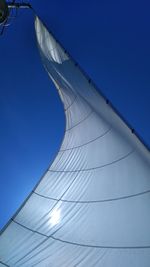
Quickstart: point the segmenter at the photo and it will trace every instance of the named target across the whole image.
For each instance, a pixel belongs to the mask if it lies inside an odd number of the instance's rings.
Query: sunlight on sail
[[[60,209],[54,209],[51,214],[50,218],[50,222],[49,220],[51,226],[55,226],[56,225],[60,222],[60,216],[61,218],[60,214],[61,215]]]

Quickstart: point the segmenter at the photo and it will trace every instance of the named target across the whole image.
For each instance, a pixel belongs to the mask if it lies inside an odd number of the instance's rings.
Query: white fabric
[[[150,259],[150,169],[150,153],[132,132],[112,109],[101,95],[95,89],[91,82],[55,40],[38,18],[35,19],[35,26],[38,45],[44,66],[57,89],[64,106],[64,110],[66,117],[66,127],[63,141],[57,156],[47,172],[20,210],[2,233],[0,239],[0,266],[25,267],[35,266],[44,267],[78,267],[149,267]]]

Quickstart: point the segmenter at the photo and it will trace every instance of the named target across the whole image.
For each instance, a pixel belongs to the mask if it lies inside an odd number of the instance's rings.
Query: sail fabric
[[[49,76],[54,83],[63,103],[66,121],[64,137],[59,151],[55,159],[36,187],[17,213],[0,235],[0,266],[20,267],[29,267],[33,266],[44,267],[102,267],[149,267],[150,255],[150,155],[147,149],[114,111],[104,97],[96,90],[95,86],[49,32],[37,16],[35,26],[37,41],[43,64]]]

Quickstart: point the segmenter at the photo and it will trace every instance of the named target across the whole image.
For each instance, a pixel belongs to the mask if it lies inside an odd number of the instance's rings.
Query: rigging
[[[32,9],[32,6],[27,2],[16,2],[16,0],[14,0],[10,2],[4,0],[0,0],[0,34],[1,36],[4,32],[5,28],[11,24],[12,19],[16,18],[17,14],[17,10],[21,8],[28,9]]]

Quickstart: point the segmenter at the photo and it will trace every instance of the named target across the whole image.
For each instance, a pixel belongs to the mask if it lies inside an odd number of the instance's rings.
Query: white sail
[[[42,267],[111,267],[149,267],[150,257],[150,155],[147,149],[114,111],[108,103],[96,90],[92,82],[85,76],[77,65],[62,48],[37,17],[35,24],[38,45],[44,66],[57,89],[63,103],[66,119],[66,127],[63,141],[59,151],[54,161],[35,189],[0,235],[0,266],[25,267],[37,266]]]

